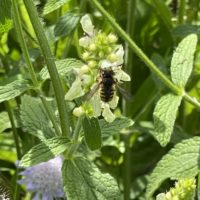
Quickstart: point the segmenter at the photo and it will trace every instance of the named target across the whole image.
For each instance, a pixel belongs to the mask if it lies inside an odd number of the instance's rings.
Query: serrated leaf
[[[182,98],[183,97],[172,94],[169,94],[162,96],[159,101],[158,101],[154,110],[153,116],[154,118],[154,127],[155,129],[153,133],[154,136],[157,140],[162,146],[166,146],[167,144],[170,140],[174,125],[177,113],[178,108],[180,105]]]
[[[104,200],[117,200],[121,199],[119,189],[117,183],[113,177],[112,177],[107,173],[102,173],[94,164],[84,158],[78,157],[72,160],[65,160],[62,168],[64,187],[65,192],[68,200],[81,200],[85,199]]]
[[[116,118],[113,122],[109,123],[102,119],[103,120],[99,120],[99,122],[102,134],[103,137],[107,137],[117,133],[121,131],[124,127],[125,128],[132,126],[134,124],[133,120],[130,119],[125,117],[119,117],[121,118]]]
[[[23,80],[16,80],[6,85],[2,86],[0,86],[0,103],[4,101],[9,100],[18,96],[28,89],[29,87],[29,86],[28,82],[29,81],[21,79]]]
[[[101,148],[101,130],[99,124],[98,119],[94,118],[89,119],[86,115],[82,122],[84,133],[85,139],[88,146],[91,150],[95,150]]]
[[[55,138],[48,139],[30,149],[22,158],[19,164],[19,166],[23,167],[27,167],[32,166],[38,164],[42,162],[45,162],[51,159],[65,151],[69,146],[69,139],[68,139],[64,137],[53,137]]]
[[[69,35],[75,28],[77,25],[79,21],[81,15],[79,13],[73,12],[69,12],[67,13],[61,17],[60,18],[56,24],[54,29],[54,33],[56,37],[60,37]]]
[[[12,28],[13,26],[13,22],[11,18],[11,7],[12,5],[11,0],[1,0],[0,3],[0,14],[1,12],[0,17],[0,34],[4,32],[6,32]]]
[[[11,127],[11,126],[8,114],[7,112],[1,112],[0,115],[0,133],[1,133],[6,129]]]
[[[55,62],[58,72],[61,76],[65,76],[68,73],[73,69],[82,67],[84,64],[79,60],[72,58],[66,58],[68,59],[64,59],[56,61]],[[41,73],[39,73],[42,79],[45,80],[50,78],[48,71],[46,66],[39,72]]]
[[[49,14],[49,13],[54,11],[62,6],[70,0],[48,0],[46,4],[45,5],[43,12],[44,15]]]
[[[184,88],[192,71],[193,65],[194,53],[196,48],[197,42],[197,37],[195,34],[191,34],[185,38],[180,42],[173,55],[173,57],[171,63],[171,69],[170,67],[171,73],[171,77],[173,82],[177,85],[183,88]]]
[[[193,138],[185,140],[182,142],[178,144],[172,149],[168,152],[168,154],[163,157],[161,161],[159,161],[149,178],[149,181],[147,189],[147,197],[150,197],[165,179],[170,178],[174,180],[175,179],[179,179],[190,178],[195,176],[199,173],[200,167],[200,159],[199,161],[200,153],[199,149],[200,143],[200,137],[193,137]]]
[[[27,132],[37,137],[41,140],[47,139],[52,137],[55,136],[55,133],[51,122],[50,121],[48,116],[40,99],[32,97],[26,95],[22,97],[22,102],[20,108],[20,118],[23,126]]]

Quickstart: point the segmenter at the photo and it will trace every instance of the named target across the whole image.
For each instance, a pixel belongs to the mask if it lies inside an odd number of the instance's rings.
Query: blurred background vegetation
[[[122,112],[124,116],[130,117],[135,121],[135,125],[128,131],[122,131],[111,138],[101,150],[101,154],[95,157],[96,164],[102,169],[112,174],[117,180],[124,195],[124,199],[144,199],[144,193],[147,182],[147,177],[154,167],[159,159],[171,149],[175,143],[192,136],[200,134],[200,117],[199,112],[190,104],[184,101],[181,105],[174,130],[176,134],[172,137],[169,145],[163,149],[151,134],[153,130],[153,120],[152,115],[155,104],[160,97],[168,91],[164,85],[129,48],[123,40],[119,37],[119,41],[125,48],[125,59],[124,70],[130,74],[132,81],[124,86],[128,92],[132,94],[135,99],[131,102],[127,102],[121,98],[120,104],[116,112]],[[120,25],[146,54],[165,74],[169,74],[169,68],[172,55],[175,48],[180,40],[191,33],[196,33],[199,37],[200,31],[200,4],[199,0],[100,0],[101,5],[113,16]],[[53,54],[57,60],[71,57],[80,59],[81,51],[78,41],[83,34],[79,21],[81,16],[86,13],[90,14],[96,28],[108,33],[115,32],[110,24],[90,2],[85,0],[62,0],[57,1],[49,0],[35,0],[34,2],[37,7],[41,21],[45,29],[47,38]],[[38,139],[24,130],[18,120],[19,113],[18,109],[22,98],[18,97],[8,102],[4,102],[0,104],[0,183],[7,190],[13,191],[16,179],[16,163],[17,161],[16,150],[11,127],[10,118],[14,112],[16,125],[22,147],[24,153],[33,146],[38,143]],[[0,19],[0,86],[22,77],[29,78],[25,61],[21,51],[13,24],[11,8],[12,4],[11,0],[0,0]],[[44,60],[39,48],[37,39],[36,38],[27,13],[22,1],[18,0],[18,4],[23,24],[23,30],[28,48],[35,71],[39,72],[44,65]],[[195,63],[193,72],[186,89],[190,95],[200,99],[200,48],[198,45],[195,57]],[[48,79],[43,86],[44,93],[48,96],[52,96],[52,87]],[[166,191],[172,182],[166,181],[156,193]],[[26,190],[21,188],[21,198],[26,197],[28,199]],[[34,91],[28,91],[35,97]],[[67,92],[67,85],[65,89]]]

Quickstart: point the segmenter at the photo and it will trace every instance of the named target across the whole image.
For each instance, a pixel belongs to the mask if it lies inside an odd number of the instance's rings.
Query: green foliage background
[[[199,36],[200,6],[199,0],[123,0],[100,0],[100,8],[96,0],[76,0],[72,1],[66,0],[35,0],[34,3],[44,30],[40,29],[34,31],[34,19],[28,17],[30,12],[21,0],[0,0],[0,140],[0,188],[5,188],[9,193],[11,199],[30,199],[30,195],[26,189],[16,184],[18,170],[16,168],[15,162],[22,159],[21,165],[27,167],[45,161],[64,152],[66,157],[63,168],[64,183],[66,193],[70,199],[121,199],[130,200],[155,199],[156,195],[169,189],[173,186],[174,180],[196,177],[198,183],[199,175],[200,117],[199,111],[200,105],[200,47],[196,40]],[[119,117],[110,124],[101,119],[95,121],[84,118],[83,130],[81,122],[71,114],[74,106],[80,104],[79,100],[71,102],[65,102],[57,96],[63,92],[59,90],[60,84],[66,94],[74,78],[72,69],[82,67],[81,50],[78,41],[83,34],[79,21],[85,13],[89,13],[96,28],[108,33],[115,32],[125,49],[125,58],[124,69],[131,77],[131,82],[123,85],[125,89],[133,96],[133,101],[130,102],[121,97],[119,105],[115,113]],[[80,197],[74,197],[73,192],[79,190],[79,184],[84,181],[80,178],[79,173],[85,176],[85,170],[79,171],[74,167],[74,163],[82,169],[86,168],[94,170],[87,182],[94,183],[94,188],[84,184],[85,190],[80,192]],[[73,162],[69,159],[69,152],[74,151],[72,147],[74,140],[80,147],[78,153],[82,152],[81,158],[75,157]],[[74,131],[75,139],[71,140],[66,137],[69,130],[69,124]],[[39,31],[45,33],[48,42],[41,44],[37,34],[43,38]],[[87,145],[84,138],[80,144],[75,140],[78,133],[84,137],[84,131]],[[57,70],[60,77],[58,89],[54,92]],[[110,190],[102,192],[101,187],[104,182],[106,188],[111,184]],[[53,57],[49,57],[47,45],[49,45]],[[43,155],[37,154],[39,149],[46,151]],[[196,198],[200,198],[198,186],[196,192]],[[98,182],[97,174],[102,177],[100,184]],[[66,108],[61,113],[63,101]],[[20,37],[21,32],[24,38],[25,45]],[[102,143],[98,140],[101,131]],[[19,12],[17,18],[16,5]],[[89,196],[85,191],[90,190]],[[23,50],[27,50],[27,56]],[[90,133],[90,129],[96,130]],[[69,191],[71,187],[75,191]]]

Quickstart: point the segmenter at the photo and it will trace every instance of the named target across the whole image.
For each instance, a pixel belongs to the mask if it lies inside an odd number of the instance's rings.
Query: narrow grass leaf
[[[37,137],[41,140],[47,139],[52,137],[56,135],[55,134],[52,124],[49,119],[47,114],[42,103],[40,99],[32,97],[26,95],[22,97],[22,102],[20,108],[20,118],[24,129],[29,133]]]
[[[62,6],[70,0],[47,0],[47,4],[46,2],[43,12],[44,15],[48,14],[54,11]]]
[[[6,32],[12,28],[13,26],[13,22],[11,18],[11,7],[12,5],[11,0],[1,0],[0,3],[0,33],[2,33]]]
[[[16,80],[6,85],[0,86],[0,103],[4,101],[6,101],[14,98],[18,96],[28,89],[29,87],[29,86],[28,82],[29,81],[21,79],[23,80]]]
[[[162,146],[166,146],[167,144],[170,140],[174,125],[177,113],[178,108],[180,105],[182,98],[183,97],[172,94],[168,94],[163,96],[162,96],[158,102],[157,103],[153,114],[154,120],[154,129],[155,127],[153,134],[154,136],[157,140]]]
[[[119,189],[117,183],[113,177],[110,174],[106,173],[102,173],[94,164],[84,158],[78,157],[72,160],[65,160],[62,169],[63,176],[64,188],[68,200],[81,200],[85,199],[106,200],[120,200],[120,194]]]
[[[60,17],[60,18],[56,24],[54,29],[54,33],[56,37],[60,37],[67,36],[72,33],[72,32],[76,27],[79,21],[81,15],[75,12],[69,12],[64,15]]]
[[[42,162],[45,162],[51,159],[65,151],[69,146],[69,144],[70,144],[68,139],[64,137],[53,137],[55,138],[48,139],[30,149],[22,158],[19,165],[22,167],[27,167],[32,166],[38,164]]]
[[[153,195],[156,189],[160,186],[163,181],[169,178],[173,180],[177,179],[181,179],[190,178],[195,176],[199,173],[200,167],[200,147],[200,137],[193,137],[193,138],[185,140],[178,144],[174,146],[174,148],[169,151],[167,155],[166,155],[160,160],[155,168],[149,178],[149,182],[147,188],[147,198],[148,198]]]
[[[171,63],[171,69],[170,67],[171,73],[171,77],[173,82],[177,85],[183,88],[184,88],[187,82],[192,71],[193,65],[194,53],[196,48],[197,42],[197,37],[195,34],[191,34],[185,38],[180,42],[173,55],[173,57]]]
[[[88,146],[91,150],[95,150],[101,148],[101,130],[99,124],[98,119],[94,118],[89,119],[86,115],[82,122],[84,133],[85,139]]]
[[[56,61],[55,62],[58,72],[61,76],[64,76],[72,70],[76,68],[79,68],[83,66],[85,64],[79,60],[72,58],[66,58],[68,59],[64,59]],[[40,77],[44,80],[48,79],[50,78],[46,65],[40,72]]]

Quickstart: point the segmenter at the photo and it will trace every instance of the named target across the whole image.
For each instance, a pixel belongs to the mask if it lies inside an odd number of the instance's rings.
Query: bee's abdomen
[[[101,100],[104,102],[108,102],[111,101],[114,95],[114,91],[115,91],[113,86],[111,84],[111,87],[107,87],[103,85],[101,88],[100,93]]]

